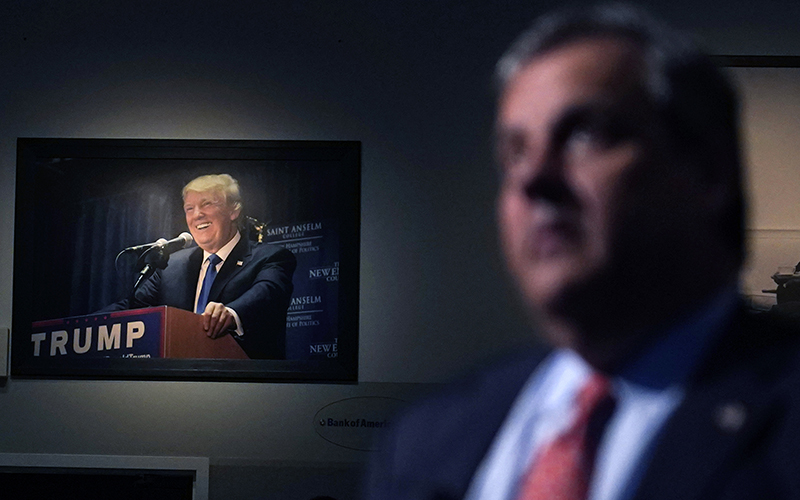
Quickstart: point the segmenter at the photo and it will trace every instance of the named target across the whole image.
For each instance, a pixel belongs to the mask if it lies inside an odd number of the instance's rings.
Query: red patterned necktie
[[[610,383],[606,378],[594,373],[581,389],[574,402],[576,409],[575,419],[570,426],[545,447],[522,479],[517,500],[585,500],[594,464],[594,457],[599,436],[613,406],[613,401],[610,394]]]

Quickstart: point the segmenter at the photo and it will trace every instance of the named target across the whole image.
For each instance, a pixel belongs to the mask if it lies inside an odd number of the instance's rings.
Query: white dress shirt
[[[683,399],[685,383],[710,341],[719,335],[736,308],[738,297],[735,288],[726,288],[705,308],[673,326],[643,353],[611,378],[616,405],[599,445],[588,495],[588,500],[627,500],[632,497],[646,468],[661,429]],[[466,500],[515,500],[519,482],[539,453],[550,442],[569,427],[574,417],[573,398],[591,374],[592,368],[575,352],[563,349],[555,351],[539,365],[518,395],[487,454],[477,470],[466,496]]]
[[[238,242],[241,240],[241,234],[237,231],[234,237],[215,253],[221,259],[216,266],[217,273],[221,268]],[[196,310],[203,283],[210,264],[209,257],[211,253],[203,249],[203,260],[197,284],[193,310]],[[226,306],[226,308],[232,315],[235,321],[236,328],[234,333],[238,336],[243,336],[244,334],[241,322],[236,311],[231,308]]]

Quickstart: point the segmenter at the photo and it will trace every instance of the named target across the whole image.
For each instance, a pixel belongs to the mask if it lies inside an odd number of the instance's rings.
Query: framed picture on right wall
[[[748,258],[742,277],[742,292],[756,308],[768,309],[777,304],[779,285],[793,277],[800,261],[800,119],[800,56],[720,56],[715,59],[722,66],[726,67],[738,87],[742,100],[742,132],[747,190],[749,194],[747,226]]]

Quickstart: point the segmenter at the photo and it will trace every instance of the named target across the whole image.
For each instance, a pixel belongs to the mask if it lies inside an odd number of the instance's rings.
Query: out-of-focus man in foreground
[[[800,498],[800,367],[797,330],[777,319],[752,316],[739,302],[736,283],[744,255],[742,172],[738,136],[738,103],[733,89],[713,64],[685,39],[634,8],[606,6],[547,15],[519,38],[498,64],[499,96],[495,131],[500,180],[497,209],[500,237],[510,271],[553,350],[545,356],[524,355],[482,372],[412,409],[397,421],[368,477],[368,499],[576,500]]]

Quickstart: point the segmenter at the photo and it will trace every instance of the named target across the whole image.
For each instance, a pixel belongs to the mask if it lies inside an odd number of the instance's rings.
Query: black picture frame
[[[354,141],[206,140],[18,138],[14,243],[13,308],[11,340],[11,377],[258,381],[357,382],[359,298],[361,143]],[[87,359],[55,358],[44,362],[30,358],[32,322],[90,314],[109,300],[108,280],[125,280],[108,261],[108,251],[96,259],[97,239],[123,248],[163,237],[169,239],[186,230],[180,190],[185,183],[199,175],[228,172],[240,181],[245,214],[266,223],[264,244],[292,245],[291,239],[281,240],[295,228],[325,228],[317,235],[331,266],[335,258],[336,281],[327,285],[333,306],[310,312],[324,318],[316,331],[287,332],[287,359],[148,359],[108,357]],[[115,223],[93,220],[92,212],[105,214],[109,205],[117,212],[122,193],[132,199],[121,218],[140,221],[135,230],[119,231]],[[315,252],[298,247],[294,296],[303,293],[300,272],[321,269],[298,252]],[[148,211],[171,214],[154,227],[148,220]],[[288,227],[282,233],[269,227]],[[125,290],[125,282],[116,289]],[[307,355],[302,354],[307,341]]]

